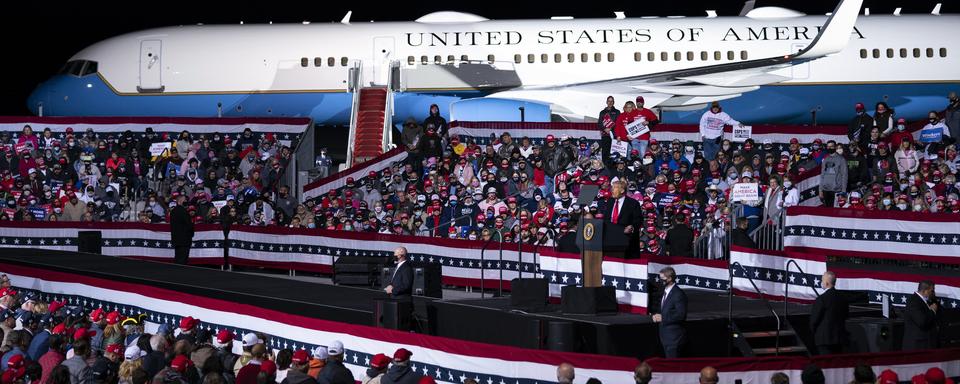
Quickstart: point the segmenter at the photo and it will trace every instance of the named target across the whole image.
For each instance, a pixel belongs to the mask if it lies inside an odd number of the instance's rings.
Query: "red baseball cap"
[[[642,96],[637,96],[635,100],[637,104],[638,103],[644,103],[644,97]]]
[[[310,357],[306,350],[301,349],[294,352],[294,353],[292,357],[292,362],[298,364],[305,364],[309,362],[310,361]]]
[[[397,362],[399,362],[408,361],[412,356],[412,352],[404,348],[399,348],[401,349],[396,350],[393,356],[393,360]]]
[[[946,377],[945,373],[941,368],[937,367],[930,367],[924,375],[924,379],[925,379],[927,383],[937,383],[937,384],[946,382]]]
[[[552,135],[547,135],[546,138],[546,142],[551,142],[555,141],[555,137]]]
[[[885,369],[878,377],[877,384],[899,384],[899,378],[896,372],[889,369]]]
[[[178,355],[170,362],[170,367],[176,371],[182,373],[186,372],[188,368],[193,366],[192,362],[187,356],[183,355]],[[268,359],[264,362],[269,361]]]
[[[371,367],[377,369],[383,369],[387,367],[392,360],[383,353],[379,353],[372,358],[370,365]]]
[[[121,321],[122,321],[123,317],[119,312],[115,311],[108,313],[106,317],[107,324],[110,325],[116,324]]]
[[[23,367],[25,363],[25,359],[23,355],[13,355],[12,357],[8,359],[8,363],[7,364],[8,368],[13,369],[17,369]]]
[[[224,328],[219,331],[218,332],[216,336],[216,341],[221,344],[225,344],[234,340],[234,334],[230,331],[228,329]]]
[[[88,330],[84,328],[80,328],[75,331],[73,337],[74,341],[82,339],[89,338],[90,338],[96,335],[96,331],[88,331]]]
[[[111,353],[117,355],[122,355],[124,351],[124,347],[120,344],[115,343],[113,344],[109,344],[106,348],[105,352],[107,353]]]
[[[185,331],[194,328],[199,322],[199,320],[192,317],[188,316],[183,318],[180,321],[180,329]]]

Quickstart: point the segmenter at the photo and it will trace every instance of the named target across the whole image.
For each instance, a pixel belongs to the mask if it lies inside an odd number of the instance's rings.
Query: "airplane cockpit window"
[[[97,73],[98,67],[98,63],[94,61],[86,61],[86,65],[83,68],[80,74],[81,77]]]
[[[76,76],[80,76],[85,63],[85,60],[74,60],[66,63],[60,70],[59,74],[63,74]]]

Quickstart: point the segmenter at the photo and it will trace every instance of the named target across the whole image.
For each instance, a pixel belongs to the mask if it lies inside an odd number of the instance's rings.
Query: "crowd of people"
[[[37,136],[28,125],[15,137],[0,134],[0,144],[9,149],[0,161],[0,191],[6,202],[0,220],[167,222],[177,196],[186,196],[184,203],[193,222],[314,228],[465,239],[490,239],[550,246],[573,243],[571,234],[581,218],[600,218],[623,226],[638,252],[690,257],[694,240],[705,234],[728,234],[748,244],[750,231],[779,217],[783,209],[802,202],[797,183],[803,173],[820,168],[819,197],[824,206],[881,211],[960,213],[956,135],[960,124],[960,100],[953,93],[943,116],[932,110],[917,139],[886,103],[878,102],[872,115],[858,102],[848,129],[849,144],[817,139],[807,144],[793,138],[785,145],[747,139],[739,144],[724,138],[723,126],[741,124],[714,102],[701,118],[699,141],[659,142],[651,137],[660,121],[639,96],[618,110],[612,96],[598,116],[600,140],[548,135],[541,146],[528,137],[515,138],[507,131],[482,145],[470,138],[453,135],[435,105],[423,124],[408,118],[398,140],[408,152],[407,160],[357,179],[347,178],[343,187],[301,203],[281,180],[292,152],[268,135],[261,139],[248,129],[234,142],[218,134],[196,136],[184,131],[176,138],[156,136],[149,128],[143,137],[131,134],[99,135],[91,130],[56,137],[47,129]],[[729,192],[737,183],[758,183],[757,195],[734,205]],[[153,156],[146,152],[152,143],[167,141],[174,143],[167,155]],[[598,186],[597,196],[581,196],[588,186]],[[746,223],[730,223],[731,210]]]
[[[154,333],[146,332],[146,314],[128,317],[117,312],[54,301],[44,301],[33,291],[16,291],[5,274],[0,279],[0,331],[2,335],[0,346],[0,383],[5,384],[301,384],[353,384],[358,381],[364,384],[436,384],[434,378],[412,369],[412,352],[405,348],[396,349],[390,357],[380,352],[362,364],[368,368],[358,378],[345,364],[346,349],[342,342],[334,340],[312,349],[273,349],[266,334],[253,332],[237,335],[226,329],[211,331],[199,325],[201,320],[188,316],[180,319],[177,326],[162,323]],[[869,365],[860,364],[854,370],[852,383],[900,383],[895,371],[885,370],[877,377]],[[940,368],[933,367],[911,379],[915,383],[938,384],[952,383]],[[644,361],[632,372],[624,372],[624,382],[649,383],[653,377],[651,366]],[[824,373],[812,364],[804,369],[801,382],[805,384],[824,384]],[[575,366],[564,362],[557,369],[557,383],[574,383]],[[715,368],[705,366],[700,375],[700,383],[717,383],[720,375]],[[773,384],[789,383],[789,377],[781,372],[770,377]],[[465,378],[464,384],[477,384],[474,378]],[[600,380],[591,377],[586,383],[602,384]]]

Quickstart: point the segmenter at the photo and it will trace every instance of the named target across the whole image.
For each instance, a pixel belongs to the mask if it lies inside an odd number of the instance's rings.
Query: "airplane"
[[[647,106],[661,113],[663,122],[697,124],[704,108],[713,101],[722,101],[723,109],[742,122],[803,124],[846,123],[853,115],[855,103],[887,102],[901,118],[920,119],[947,104],[946,94],[958,87],[960,16],[939,14],[939,4],[931,15],[860,15],[862,0],[844,0],[828,15],[809,15],[779,7],[745,8],[741,16],[719,17],[708,10],[708,17],[626,17],[621,12],[609,19],[491,20],[476,15],[449,11],[431,13],[412,22],[352,22],[349,14],[339,23],[322,24],[218,25],[175,26],[129,33],[96,43],[72,56],[60,72],[38,86],[28,99],[28,109],[40,116],[67,116],[310,117],[319,125],[349,124],[351,111],[350,73],[357,70],[363,86],[395,84],[394,115],[399,122],[409,116],[422,120],[435,103],[447,119],[520,121],[516,106],[539,105],[541,113],[528,113],[525,121],[594,121],[609,94],[619,103],[643,96]],[[513,106],[484,114],[484,105]]]

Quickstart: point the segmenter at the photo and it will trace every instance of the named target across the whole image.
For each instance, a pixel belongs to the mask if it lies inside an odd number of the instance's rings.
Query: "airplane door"
[[[805,62],[798,65],[792,65],[792,75],[793,79],[807,79],[810,75],[810,71],[809,62]],[[791,48],[793,53],[799,52],[805,48],[807,44],[792,44]]]
[[[162,69],[162,40],[145,40],[141,42],[140,66],[139,75],[140,83],[137,90],[142,93],[156,93],[163,92],[164,88],[161,77]]]
[[[388,81],[388,72],[390,69],[390,63],[394,59],[395,42],[393,37],[375,37],[373,47],[373,83],[376,85],[386,85]]]

